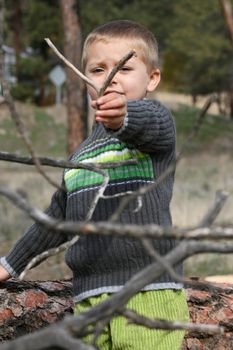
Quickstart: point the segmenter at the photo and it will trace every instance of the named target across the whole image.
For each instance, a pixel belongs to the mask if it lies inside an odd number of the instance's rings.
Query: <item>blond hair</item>
[[[127,20],[117,20],[105,24],[98,27],[91,32],[87,37],[85,41],[83,46],[82,61],[82,66],[85,71],[88,55],[88,50],[90,46],[95,42],[102,40],[115,39],[126,39],[130,40],[133,49],[135,49],[137,54],[140,58],[146,65],[149,71],[158,68],[158,46],[157,41],[152,32],[140,24],[136,22]]]

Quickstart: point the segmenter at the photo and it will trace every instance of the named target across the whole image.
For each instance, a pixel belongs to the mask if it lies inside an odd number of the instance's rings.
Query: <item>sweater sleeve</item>
[[[147,152],[166,151],[170,149],[174,149],[176,140],[176,134],[174,121],[170,111],[162,104],[156,100],[143,100],[137,100],[129,101],[127,107],[127,113],[123,127],[114,134],[122,141],[133,144],[137,148]]]
[[[29,229],[15,245],[8,255],[5,256],[0,259],[0,264],[8,271],[11,276],[16,277],[24,270],[27,265],[34,257],[43,252],[47,250],[58,246],[68,240],[67,235],[61,233],[57,233],[54,231],[50,231],[41,225],[35,222]],[[56,219],[64,220],[65,216],[66,198],[66,194],[63,190],[59,190],[53,195],[50,206],[45,212],[48,215]]]

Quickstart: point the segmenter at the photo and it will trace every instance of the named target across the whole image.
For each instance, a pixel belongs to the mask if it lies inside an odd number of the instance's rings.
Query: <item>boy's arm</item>
[[[170,111],[162,104],[156,100],[136,100],[127,102],[127,113],[125,117],[123,126],[116,132],[114,132],[119,139],[125,142],[133,144],[136,147],[146,152],[165,151],[170,150],[175,148],[176,137],[175,124]]]
[[[24,236],[20,239],[18,241],[8,255],[0,259],[0,280],[5,280],[11,276],[16,277],[24,270],[27,265],[34,257],[47,250],[58,246],[68,240],[67,235],[48,230],[40,224],[36,223],[31,226]],[[53,218],[63,220],[65,217],[66,193],[63,191],[57,191],[53,196],[51,203],[49,207],[45,212]]]
[[[165,151],[175,149],[176,134],[174,121],[170,112],[163,104],[156,100],[149,100],[145,99],[141,100],[135,100],[127,101],[125,96],[115,93],[110,93],[92,102],[92,106],[96,109],[96,120],[102,123],[109,132],[125,142],[133,144],[136,147],[146,152]]]

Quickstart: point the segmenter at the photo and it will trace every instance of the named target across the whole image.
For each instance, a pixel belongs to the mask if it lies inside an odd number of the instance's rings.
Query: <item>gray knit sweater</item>
[[[103,125],[98,123],[93,128],[92,134],[84,141],[72,157],[73,162],[103,162],[136,159],[137,165],[125,165],[108,169],[109,181],[104,193],[108,198],[100,199],[92,216],[92,221],[107,221],[117,208],[122,197],[111,197],[112,195],[128,191],[135,191],[141,186],[145,186],[154,182],[175,160],[175,127],[171,114],[160,102],[152,100],[128,101],[128,111],[123,128],[116,132],[105,129]],[[151,263],[152,259],[146,252],[139,241],[135,239],[110,237],[99,235],[92,236],[84,235],[66,253],[66,262],[73,272],[74,300],[79,301],[88,297],[106,292],[116,292],[136,273]],[[103,176],[94,172],[82,169],[65,169],[64,174],[64,182],[68,192],[60,191],[56,192],[46,213],[58,219],[77,221],[85,220],[89,211],[95,195],[103,181]],[[138,204],[136,200],[131,201],[121,214],[118,222],[129,224],[136,224],[140,225],[153,223],[165,226],[171,225],[171,219],[169,206],[172,195],[174,176],[173,171],[158,187],[144,195],[142,199],[142,208],[138,211],[134,211]],[[48,231],[40,225],[34,224],[18,242],[9,254],[1,259],[1,263],[12,276],[18,276],[31,259],[45,250],[58,246],[72,236]],[[166,273],[144,289],[149,290],[171,288],[178,289],[183,286],[175,281]],[[173,240],[169,239],[151,240],[154,247],[162,256],[170,251],[177,243]],[[175,267],[177,273],[182,274],[182,265]]]

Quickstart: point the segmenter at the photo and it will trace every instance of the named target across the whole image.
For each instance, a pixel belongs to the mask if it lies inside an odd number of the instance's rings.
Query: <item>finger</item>
[[[111,100],[113,101],[108,101],[110,102],[103,104],[105,105],[100,105],[98,109],[101,111],[119,109],[117,110],[126,109],[126,103],[124,101],[118,100]]]
[[[113,101],[117,101],[121,103],[126,103],[126,98],[124,94],[117,93],[115,92],[111,92],[113,93],[109,93],[101,97],[97,100],[98,105],[102,107],[103,106]]]
[[[96,100],[92,100],[91,103],[91,107],[95,109],[98,109],[99,106]]]
[[[124,108],[120,108],[122,109],[113,109],[101,110],[97,110],[96,113],[96,117],[101,118],[116,118],[120,117],[121,118],[125,116],[126,114],[126,109]]]
[[[126,105],[127,101],[125,97],[125,96],[115,93],[111,93],[97,100],[92,100],[91,102],[91,106],[95,109],[109,109],[120,108]]]

